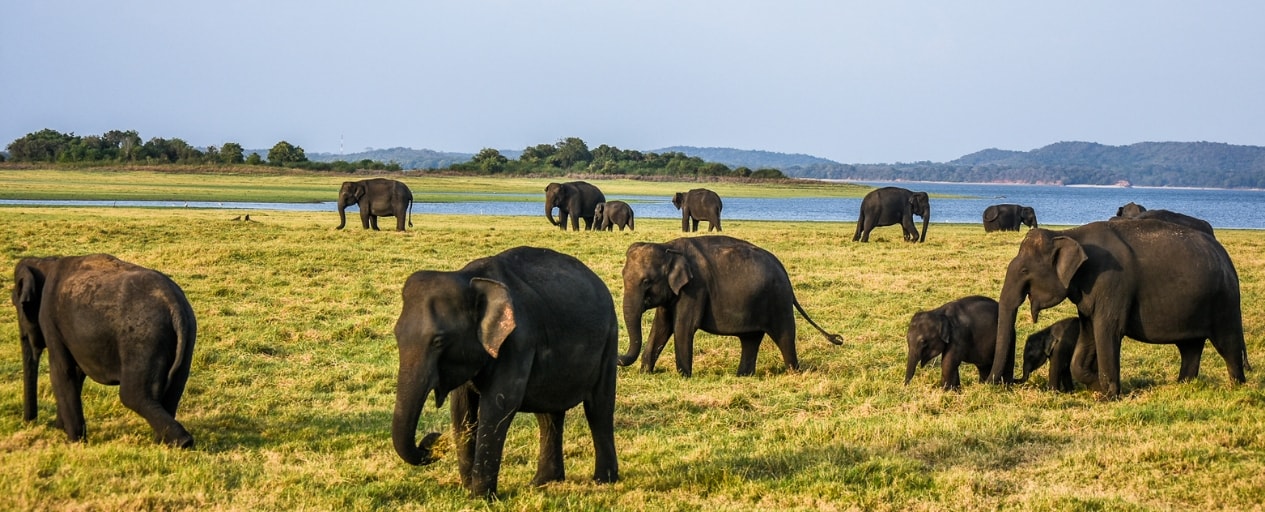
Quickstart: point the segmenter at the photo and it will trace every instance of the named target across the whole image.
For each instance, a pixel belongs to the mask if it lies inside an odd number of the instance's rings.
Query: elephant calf
[[[1060,321],[1029,336],[1025,344],[1022,377],[1015,382],[1023,383],[1027,381],[1030,375],[1041,367],[1048,360],[1050,364],[1048,383],[1051,389],[1066,392],[1074,391],[1074,382],[1071,370],[1072,359],[1080,333],[1079,318],[1071,317]],[[1096,360],[1088,363],[1096,366]]]
[[[984,382],[992,367],[995,347],[998,315],[998,303],[991,298],[980,296],[969,296],[946,303],[937,309],[915,312],[910,322],[907,334],[908,351],[905,384],[910,382],[918,365],[924,366],[937,357],[941,357],[941,373],[940,386],[945,389],[960,389],[959,365],[964,362],[977,366],[980,382]]]
[[[595,206],[594,219],[595,217],[595,229],[600,230],[612,231],[617,225],[622,232],[626,227],[630,230],[635,230],[634,215],[632,208],[626,202],[620,201],[609,201],[600,203]]]
[[[48,349],[51,383],[57,406],[56,421],[72,441],[81,441],[86,435],[81,393],[85,376],[105,385],[118,385],[122,403],[145,418],[154,431],[157,441],[183,448],[193,447],[194,439],[174,417],[188,378],[196,335],[196,321],[192,309],[180,287],[162,273],[102,254],[72,257],[23,258],[16,266],[12,302],[16,308],[21,336],[24,383],[24,419],[31,422],[36,418],[37,374],[43,350]]]

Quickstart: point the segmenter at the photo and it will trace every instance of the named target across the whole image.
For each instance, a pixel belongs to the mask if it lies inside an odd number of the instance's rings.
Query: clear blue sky
[[[715,146],[810,154],[848,163],[945,161],[988,147],[1026,151],[1058,141],[1081,140],[1117,145],[1146,141],[1208,141],[1265,146],[1265,2],[1251,1],[743,1],[262,1],[50,1],[10,2],[0,8],[0,145],[45,127],[86,136],[114,129],[137,130],[143,139],[178,137],[198,146],[237,142],[248,148],[268,148],[282,139],[312,152],[352,151],[399,146],[474,153],[485,147],[514,150],[575,135],[590,144],[644,150],[674,145]]]

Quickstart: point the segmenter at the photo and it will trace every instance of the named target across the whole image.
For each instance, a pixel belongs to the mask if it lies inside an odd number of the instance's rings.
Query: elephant
[[[562,439],[565,412],[582,402],[596,453],[595,481],[617,482],[618,470],[614,438],[614,418],[618,347],[618,326],[612,297],[604,282],[578,259],[548,249],[519,247],[475,260],[456,271],[419,271],[408,277],[403,287],[403,308],[394,329],[400,361],[396,402],[392,422],[392,441],[397,454],[410,465],[424,465],[435,461],[430,447],[439,434],[431,433],[414,446],[416,427],[427,396],[433,392],[437,408],[448,398],[462,484],[474,497],[495,498],[506,433],[517,412],[535,413],[540,430],[540,449],[534,486],[564,479]]]
[[[1015,204],[1000,204],[987,207],[983,213],[983,224],[986,232],[1001,231],[1018,231],[1021,224],[1033,228],[1038,227],[1035,211],[1032,207]]]
[[[1071,366],[1080,331],[1079,319],[1074,317],[1064,319],[1029,336],[1026,341],[1023,358],[1023,373],[1016,383],[1026,383],[1031,374],[1049,361],[1050,365],[1048,383],[1051,389],[1066,392],[1073,392],[1075,384],[1071,371]],[[1096,365],[1096,358],[1090,355],[1095,360],[1091,363]]]
[[[1118,208],[1116,215],[1118,217],[1132,218],[1143,212],[1148,210],[1143,206],[1132,202],[1130,202]]]
[[[632,209],[626,202],[620,201],[611,201],[607,202],[599,203],[595,206],[594,214],[596,229],[601,230],[613,231],[614,226],[618,226],[622,232],[626,227],[630,230],[635,230],[634,221],[634,213]]]
[[[1123,335],[1148,343],[1177,345],[1182,359],[1179,381],[1197,377],[1205,339],[1209,339],[1226,363],[1231,380],[1242,383],[1247,360],[1243,332],[1238,275],[1229,256],[1216,239],[1202,232],[1176,224],[1150,219],[1118,221],[1099,221],[1063,231],[1030,229],[1008,266],[1000,295],[997,346],[990,381],[999,383],[1013,371],[1002,356],[1014,353],[1014,325],[1018,307],[1026,299],[1030,302],[1032,321],[1038,321],[1039,312],[1069,299],[1077,306],[1080,330],[1072,371],[1074,379],[1085,382],[1108,399],[1118,397],[1120,390],[1120,348]],[[1091,350],[1096,358],[1095,369],[1085,363]]]
[[[1109,220],[1141,219],[1153,219],[1178,224],[1216,236],[1210,223],[1202,219],[1168,210],[1160,209],[1154,210],[1146,210],[1130,215],[1119,215]],[[1120,210],[1124,210],[1123,206]]]
[[[998,303],[991,298],[977,295],[957,299],[932,310],[916,312],[911,319],[907,333],[908,354],[904,384],[908,385],[919,365],[924,366],[937,357],[941,357],[941,377],[939,385],[946,390],[961,389],[959,366],[963,363],[970,363],[977,367],[980,383],[984,381],[992,367],[995,349]]]
[[[893,187],[883,187],[870,192],[863,198],[853,241],[868,242],[870,233],[875,227],[901,224],[904,240],[912,242],[925,242],[925,238],[930,216],[929,195],[925,192],[914,192],[903,188]],[[913,215],[919,215],[923,220],[921,236],[913,222]]]
[[[606,202],[604,194],[595,186],[583,181],[576,181],[563,183],[549,183],[545,189],[545,213],[549,222],[565,231],[570,216],[570,225],[574,231],[580,231],[579,224],[580,219],[584,220],[585,230],[591,230],[593,226],[595,209],[597,204]],[[555,221],[553,214],[554,207],[559,210],[559,219]]]
[[[675,193],[672,200],[673,205],[682,212],[682,232],[697,232],[700,221],[706,220],[709,224],[709,231],[723,231],[721,225],[721,214],[723,207],[723,203],[719,195],[708,189],[699,188]]]
[[[345,181],[340,189],[337,206],[340,217],[340,223],[337,229],[343,229],[346,224],[345,209],[352,205],[358,205],[363,228],[378,230],[378,217],[395,217],[397,222],[397,231],[405,231],[406,220],[409,227],[413,226],[411,219],[411,210],[413,203],[413,196],[408,186],[399,181],[382,178],[375,178],[359,181]]]
[[[670,337],[675,336],[676,367],[681,376],[690,377],[692,373],[694,335],[699,328],[711,334],[737,336],[743,346],[737,374],[745,377],[754,373],[759,346],[766,332],[777,345],[788,369],[799,370],[796,348],[796,325],[792,307],[833,344],[843,344],[842,337],[825,331],[812,320],[795,298],[788,274],[781,262],[771,253],[746,241],[726,236],[681,237],[665,243],[632,243],[628,249],[622,274],[624,282],[623,313],[630,341],[629,351],[619,357],[619,365],[627,366],[635,362],[642,344],[642,314],[649,309],[655,309],[649,344],[642,355],[642,372],[653,372],[656,361]]]
[[[56,402],[56,425],[65,431],[70,441],[79,443],[87,437],[81,395],[85,376],[105,385],[118,385],[122,404],[142,416],[152,428],[157,442],[181,448],[192,448],[195,440],[175,416],[189,376],[197,329],[194,312],[180,287],[162,273],[103,254],[20,259],[16,266],[12,301],[17,311],[21,342],[24,380],[24,421],[34,421],[37,416],[37,375],[43,350],[48,349],[51,383]]]

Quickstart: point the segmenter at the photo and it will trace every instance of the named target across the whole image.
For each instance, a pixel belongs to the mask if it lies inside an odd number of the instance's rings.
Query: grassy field
[[[654,375],[623,367],[620,373],[616,429],[622,480],[613,486],[592,484],[593,451],[581,411],[569,413],[565,447],[567,482],[532,488],[537,443],[535,418],[521,415],[511,427],[501,474],[501,501],[488,504],[465,497],[452,455],[429,467],[408,467],[392,450],[389,429],[398,361],[392,332],[404,279],[418,269],[457,269],[471,259],[520,245],[547,247],[576,256],[604,278],[619,305],[624,251],[633,241],[664,241],[680,236],[677,220],[644,219],[635,233],[561,232],[537,217],[420,216],[409,233],[335,230],[335,213],[251,213],[256,222],[231,222],[232,212],[185,209],[0,208],[4,269],[23,256],[104,252],[165,272],[183,287],[198,316],[199,336],[190,382],[178,417],[196,438],[197,449],[182,452],[153,444],[147,423],[119,403],[116,388],[89,383],[84,392],[89,442],[72,445],[53,427],[54,403],[47,376],[41,378],[39,418],[29,425],[21,420],[21,374],[16,317],[9,306],[0,318],[0,394],[0,509],[62,510],[210,509],[215,510],[543,510],[973,510],[977,509],[1074,510],[1259,509],[1265,500],[1265,245],[1260,231],[1218,231],[1240,273],[1249,355],[1258,368],[1243,386],[1230,385],[1223,361],[1209,347],[1199,380],[1179,384],[1177,350],[1125,340],[1122,366],[1123,398],[1103,403],[1087,390],[1062,395],[1043,390],[1044,371],[1029,384],[1008,389],[974,383],[966,366],[961,393],[937,390],[938,368],[922,368],[909,386],[902,386],[906,326],[913,313],[971,293],[995,296],[1022,233],[984,233],[978,226],[934,225],[925,245],[901,243],[899,227],[878,228],[869,244],[852,243],[848,224],[725,221],[726,232],[777,253],[790,272],[799,300],[821,325],[846,337],[844,347],[829,345],[801,319],[799,349],[803,372],[786,372],[775,348],[766,343],[754,377],[735,378],[740,346],[735,339],[699,334],[693,379],[678,377],[666,356]],[[1072,313],[1065,303],[1033,325],[1021,316],[1019,339]],[[429,404],[419,431],[448,431],[448,414]]]

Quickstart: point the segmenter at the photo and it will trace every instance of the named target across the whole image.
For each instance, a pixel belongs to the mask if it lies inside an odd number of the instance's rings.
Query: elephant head
[[[907,334],[908,353],[907,358],[907,365],[904,383],[907,385],[912,379],[918,366],[924,366],[937,357],[942,356],[948,348],[954,329],[953,320],[947,315],[933,311],[919,311],[912,317]]]
[[[1037,228],[1038,226],[1035,210],[1032,207],[1024,206],[1019,209],[1019,218],[1022,223],[1030,228]]]
[[[604,229],[605,225],[605,216],[606,202],[596,204],[594,215],[595,229],[600,230]]]
[[[619,365],[626,366],[637,360],[642,344],[641,318],[645,311],[674,302],[681,290],[692,278],[693,274],[685,255],[662,244],[648,243],[633,243],[626,252],[626,263],[622,272],[624,282],[623,313],[630,340],[629,351],[619,357]]]
[[[1078,291],[1072,288],[1073,277],[1088,258],[1082,246],[1070,237],[1058,236],[1046,229],[1035,228],[1028,232],[1021,244],[1018,253],[1008,266],[999,300],[998,329],[996,350],[998,355],[1013,350],[1015,333],[1014,328],[1018,308],[1026,299],[1030,302],[1032,322],[1037,323],[1040,311],[1056,306]],[[993,374],[993,381],[1001,378],[1010,379],[1010,375],[1001,376]],[[1006,361],[1005,356],[995,360]],[[1006,369],[1007,375],[1013,370]]]
[[[1131,202],[1130,202],[1118,208],[1116,215],[1118,217],[1123,217],[1130,218],[1136,216],[1141,213],[1147,211],[1147,209],[1141,205]]]
[[[367,187],[364,183],[352,181],[345,181],[341,186],[338,198],[337,207],[340,217],[340,223],[337,229],[343,229],[346,223],[345,210],[349,206],[359,204],[360,200],[367,192]]]
[[[31,258],[20,260],[15,269],[15,283],[11,298],[17,312],[22,353],[24,392],[24,421],[36,420],[37,410],[38,368],[46,342],[39,323],[39,315],[45,277],[44,273]]]
[[[559,225],[559,221],[555,220],[553,213],[554,208],[566,208],[566,204],[570,195],[574,193],[574,189],[569,184],[549,183],[545,189],[546,194],[545,205],[545,210],[546,216],[550,223],[555,226]],[[563,215],[564,220],[567,216]],[[571,212],[577,214],[580,212]]]
[[[442,406],[449,392],[473,378],[492,359],[498,357],[502,344],[516,326],[510,294],[504,283],[484,278],[466,278],[457,273],[423,271],[410,276],[404,287],[404,309],[395,327],[400,362],[396,403],[392,421],[392,441],[398,455],[409,464],[424,465],[434,461],[430,448],[438,434],[430,433],[418,445],[413,444],[420,414],[428,394],[434,393],[436,407]]]
[[[925,192],[915,192],[909,196],[910,207],[912,215],[919,215],[922,219],[922,230],[918,242],[925,242],[926,235],[931,211],[929,204],[929,195]]]
[[[679,211],[683,206],[685,198],[685,193],[681,192],[678,192],[673,195],[672,203]]]
[[[1023,355],[1023,369],[1021,377],[1017,379],[1015,383],[1026,383],[1031,374],[1043,366],[1050,359],[1056,338],[1048,329],[1030,335],[1025,344]]]

